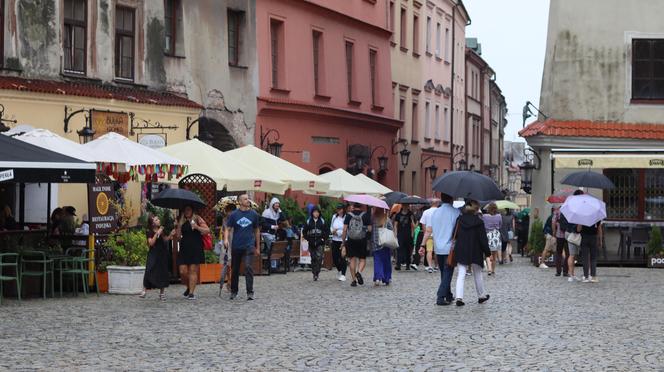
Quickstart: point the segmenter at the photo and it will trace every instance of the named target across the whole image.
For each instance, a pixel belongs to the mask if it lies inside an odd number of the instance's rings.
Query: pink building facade
[[[256,145],[264,148],[273,143],[282,144],[281,157],[317,174],[344,167],[354,173],[365,172],[390,188],[397,188],[398,160],[390,149],[402,122],[394,118],[394,108],[391,87],[390,33],[388,29],[387,4],[383,1],[351,0],[338,1],[334,0],[257,0],[257,50],[259,65],[258,113],[255,135]]]

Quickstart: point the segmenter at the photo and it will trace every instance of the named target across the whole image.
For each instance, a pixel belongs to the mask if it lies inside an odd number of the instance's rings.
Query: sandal
[[[162,301],[166,301],[166,297],[164,293],[160,293],[159,296],[159,300]]]
[[[147,294],[145,290],[144,290],[137,296],[142,299],[146,298],[146,294]]]

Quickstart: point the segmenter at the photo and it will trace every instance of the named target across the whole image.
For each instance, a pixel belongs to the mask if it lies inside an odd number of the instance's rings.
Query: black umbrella
[[[504,198],[503,194],[492,179],[479,173],[472,171],[452,171],[445,174],[434,180],[432,186],[433,190],[446,194],[454,198],[460,198],[476,200],[500,200]]]
[[[385,202],[391,207],[393,204],[398,203],[403,198],[408,196],[406,193],[394,191],[389,193],[385,194]]]
[[[159,193],[152,199],[151,203],[158,207],[181,210],[187,206],[190,206],[195,209],[204,208],[206,205],[197,194],[185,189],[166,189]]]
[[[571,173],[562,179],[561,184],[570,185],[581,187],[595,188],[600,189],[612,189],[616,187],[611,180],[607,177],[600,173],[589,171],[580,171],[578,172]]]
[[[427,200],[416,196],[408,196],[403,198],[398,201],[399,204],[424,205],[428,205],[431,203]]]

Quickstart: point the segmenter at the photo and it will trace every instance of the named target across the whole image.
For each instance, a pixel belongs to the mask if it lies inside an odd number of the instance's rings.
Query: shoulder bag
[[[378,228],[378,245],[384,247],[392,249],[398,248],[399,244],[397,239],[393,231],[387,228],[387,221],[382,227]]]
[[[455,255],[454,252],[456,240],[457,233],[459,228],[459,222],[457,222],[456,225],[454,234],[452,240],[449,254],[448,255],[446,264],[451,267],[455,267],[456,265]]]
[[[568,243],[578,246],[580,246],[582,239],[581,234],[576,232],[573,232],[568,235],[566,241],[567,239]]]

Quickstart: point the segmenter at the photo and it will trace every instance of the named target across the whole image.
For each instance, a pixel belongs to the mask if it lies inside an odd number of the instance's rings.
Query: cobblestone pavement
[[[496,277],[485,277],[491,300],[482,306],[477,303],[472,280],[466,280],[466,307],[441,307],[434,304],[439,275],[422,272],[396,272],[392,286],[375,288],[370,284],[355,288],[335,280],[336,271],[322,273],[319,282],[312,282],[310,272],[300,272],[256,278],[256,301],[248,302],[243,295],[231,303],[225,291],[222,299],[217,297],[218,287],[213,285],[200,286],[198,301],[188,302],[181,297],[183,286],[175,285],[168,289],[168,302],[160,303],[152,292],[145,301],[132,296],[108,295],[73,298],[24,301],[20,307],[15,301],[5,301],[0,308],[0,370],[225,370],[229,371],[308,370],[370,371],[513,370],[621,370],[664,370],[664,270],[624,268],[599,268],[600,282],[596,284],[572,283],[554,276],[554,271],[534,268],[519,257],[514,264],[499,266]],[[370,280],[372,270],[368,266],[364,276]]]

